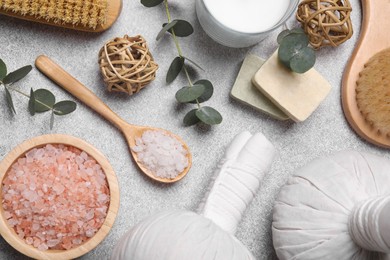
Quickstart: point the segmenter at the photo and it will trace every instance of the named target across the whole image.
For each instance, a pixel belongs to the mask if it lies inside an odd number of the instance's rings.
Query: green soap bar
[[[248,55],[245,59],[240,70],[235,82],[231,91],[231,96],[237,100],[246,104],[269,115],[274,118],[281,120],[288,120],[289,118],[286,114],[275,105],[255,87],[252,83],[252,79],[253,77],[263,64],[265,61],[258,57],[254,55]]]

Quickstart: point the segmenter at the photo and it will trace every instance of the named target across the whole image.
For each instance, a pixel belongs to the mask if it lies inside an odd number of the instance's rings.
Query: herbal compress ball
[[[371,154],[355,152],[342,152],[332,156],[315,160],[297,172],[281,190],[274,207],[272,229],[274,246],[279,259],[345,259],[368,260],[384,259],[390,252],[390,227],[389,223],[390,215],[390,161]]]
[[[199,207],[198,214],[193,212],[181,210],[173,210],[160,213],[150,217],[142,221],[123,236],[113,251],[112,260],[127,260],[132,259],[143,260],[254,260],[254,258],[245,246],[234,237],[235,230],[247,206],[254,197],[262,179],[269,169],[276,152],[274,146],[260,133],[252,135],[247,131],[236,136],[219,164],[211,186]]]
[[[126,35],[122,38],[118,37],[109,41],[102,47],[99,53],[99,63],[101,72],[108,89],[110,91],[124,92],[130,95],[137,93],[148,84],[155,79],[158,66],[149,50],[145,39],[139,35],[132,37]]]
[[[230,234],[226,232],[209,219],[203,217],[193,212],[187,211],[174,210],[160,213],[144,220],[130,231],[125,238],[120,241],[111,260],[137,259],[142,260],[173,259],[209,259],[232,260],[236,259],[245,260],[255,260],[243,244]]]

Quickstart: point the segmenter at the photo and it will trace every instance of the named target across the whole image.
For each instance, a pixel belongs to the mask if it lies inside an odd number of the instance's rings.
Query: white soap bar
[[[327,80],[320,75],[315,69],[311,69],[305,73],[301,74],[295,73],[288,69],[278,61],[277,50],[264,64],[255,75],[252,81],[257,88],[277,106],[292,119],[297,122],[303,121],[308,118],[319,105],[323,101],[330,91],[331,87]]]

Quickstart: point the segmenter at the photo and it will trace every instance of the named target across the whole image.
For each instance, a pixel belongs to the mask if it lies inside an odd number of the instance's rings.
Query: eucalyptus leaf
[[[308,37],[304,34],[289,34],[283,38],[278,51],[278,56],[280,60],[283,64],[289,68],[291,68],[290,66],[290,62],[291,58],[295,55],[303,48],[307,47],[307,46],[309,42]]]
[[[194,61],[188,58],[189,57],[184,57],[183,55],[183,58],[192,64],[195,65],[195,66],[203,71],[205,71],[203,68]]]
[[[194,109],[190,111],[185,115],[185,116],[183,120],[183,123],[187,126],[191,126],[196,124],[201,121],[200,120],[196,115],[196,111],[199,109]]]
[[[55,104],[54,103],[53,109],[53,113],[60,116],[69,114],[76,110],[77,105],[76,104],[75,102],[71,101],[61,101]]]
[[[277,40],[278,44],[282,44],[281,43],[284,37],[290,34],[290,30],[289,29],[285,29],[287,30],[283,30],[282,33],[281,31],[277,37]]]
[[[5,87],[5,93],[6,97],[7,105],[11,113],[15,113],[16,115],[16,112],[13,101],[12,97],[7,87]]]
[[[202,85],[206,88],[205,89],[203,93],[200,97],[197,98],[197,101],[200,103],[202,103],[208,100],[212,97],[214,89],[214,88],[211,82],[207,80],[203,79],[195,82],[194,85]],[[191,103],[197,103],[196,100],[194,101],[189,102]]]
[[[298,53],[291,58],[290,62],[290,66],[293,71],[297,73],[304,73],[311,69],[314,66],[316,58],[314,50],[308,47],[306,47],[301,49]]]
[[[4,84],[8,84],[16,82],[21,79],[25,77],[32,69],[32,67],[33,66],[29,65],[18,69],[18,70],[12,72],[8,74],[8,75],[4,77],[3,82]]]
[[[302,28],[298,27],[291,30],[290,31],[286,30],[280,33],[278,37],[278,41],[280,45],[278,52],[278,57],[282,64],[293,71],[297,73],[304,73],[309,70],[314,66],[316,58],[314,50],[308,47],[309,39],[305,32]]]
[[[172,28],[167,31],[172,34],[173,31],[175,35],[179,37],[186,37],[190,35],[194,32],[194,30],[192,26],[188,21],[177,19],[176,19],[171,22],[171,23],[176,21],[175,25]]]
[[[158,5],[162,3],[165,0],[141,0],[141,4],[142,4],[146,7],[153,7]]]
[[[302,34],[305,34],[305,32],[301,27],[297,27],[292,29],[291,28],[290,33],[293,34],[293,33],[300,34],[298,33]]]
[[[52,130],[54,125],[54,119],[55,121],[54,114],[52,111],[50,118],[50,130]]]
[[[49,90],[43,89],[39,89],[35,91],[34,90],[35,108],[35,112],[40,113],[48,111],[52,109],[54,104],[55,104],[55,97]]]
[[[158,34],[156,38],[157,41],[161,39],[168,30],[169,30],[177,24],[177,20],[175,20],[169,23],[165,23],[163,24],[163,28],[161,30]]]
[[[31,115],[34,116],[36,111],[35,108],[35,104],[36,100],[35,99],[35,95],[33,89],[31,88],[30,92],[30,96],[28,105],[28,109]]]
[[[185,58],[177,56],[172,62],[168,70],[166,78],[166,81],[168,84],[174,81],[182,69],[184,65],[184,59]]]
[[[220,124],[222,121],[222,117],[220,113],[218,111],[211,107],[205,106],[207,107],[203,107],[196,111],[196,115],[200,120],[206,124],[211,125]]]
[[[2,81],[7,74],[7,69],[6,65],[2,59],[0,59],[0,81]]]
[[[202,85],[194,85],[190,87],[184,87],[182,88],[178,91],[177,92],[175,96],[178,102],[183,103],[187,103],[195,100],[201,96],[204,92],[205,91],[205,87]]]

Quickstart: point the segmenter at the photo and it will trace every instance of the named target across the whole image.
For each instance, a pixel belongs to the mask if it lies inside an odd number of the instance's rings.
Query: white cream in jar
[[[196,0],[196,10],[198,19],[205,32],[214,40],[226,46],[238,48],[251,46],[261,41],[270,33],[286,22],[289,17],[296,11],[299,0],[278,0],[274,1],[258,0]]]
[[[290,0],[278,0],[274,1],[264,0],[203,0],[206,7],[214,18],[225,26],[233,30],[245,33],[257,33],[266,31],[276,25],[284,16],[290,4]]]

